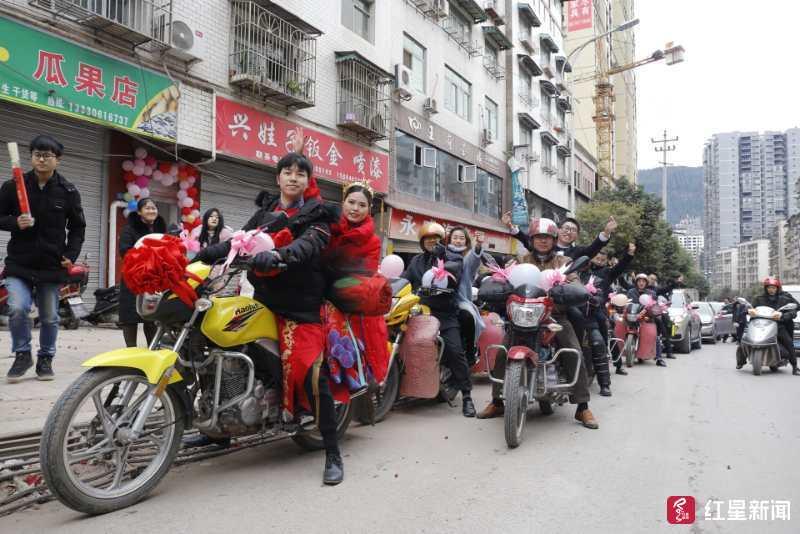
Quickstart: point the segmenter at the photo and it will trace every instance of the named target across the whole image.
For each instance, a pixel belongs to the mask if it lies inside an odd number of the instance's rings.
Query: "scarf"
[[[467,250],[467,248],[464,244],[464,246],[456,246],[452,244],[450,244],[449,246],[448,244],[448,249],[455,253],[462,254]]]
[[[331,239],[325,253],[326,260],[334,270],[353,272],[354,271],[368,271],[372,273],[377,272],[379,261],[381,244],[380,239],[374,234],[374,220],[368,215],[366,219],[359,224],[353,225],[343,214],[337,223],[331,224]]]

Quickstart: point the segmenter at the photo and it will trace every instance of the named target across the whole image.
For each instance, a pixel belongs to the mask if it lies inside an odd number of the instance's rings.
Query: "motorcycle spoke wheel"
[[[92,514],[109,512],[135,503],[149,493],[167,472],[178,449],[184,426],[184,416],[174,394],[166,391],[157,399],[138,437],[131,435],[131,428],[152,388],[144,376],[132,369],[92,369],[85,373],[63,393],[49,416],[42,439],[40,460],[47,483],[54,495],[65,504],[76,510]]]
[[[528,399],[527,376],[527,365],[520,361],[507,362],[505,378],[505,395],[506,408],[504,418],[505,436],[508,448],[517,448],[523,439],[525,423],[527,418]]]

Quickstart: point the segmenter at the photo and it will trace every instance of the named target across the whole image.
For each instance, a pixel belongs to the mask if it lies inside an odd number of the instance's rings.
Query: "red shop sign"
[[[216,149],[222,153],[273,166],[291,149],[297,125],[264,112],[218,96],[216,100]],[[385,153],[369,150],[305,127],[304,134],[308,139],[304,153],[313,162],[315,177],[341,183],[366,180],[376,192],[388,193],[388,182],[389,158]]]
[[[425,222],[433,221],[443,225],[448,233],[453,227],[461,226],[466,228],[474,242],[477,234],[482,234],[484,238],[484,247],[489,250],[504,253],[510,253],[511,240],[510,235],[490,230],[484,230],[476,227],[405,211],[393,208],[390,222],[389,235],[393,239],[409,241],[418,241],[417,233]]]

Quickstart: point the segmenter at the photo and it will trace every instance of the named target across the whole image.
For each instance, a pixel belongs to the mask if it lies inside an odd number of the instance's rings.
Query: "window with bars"
[[[467,121],[471,121],[472,91],[472,85],[449,67],[446,67],[445,84],[445,109],[449,110]]]

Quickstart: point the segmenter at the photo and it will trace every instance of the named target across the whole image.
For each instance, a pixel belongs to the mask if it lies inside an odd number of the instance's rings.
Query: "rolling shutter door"
[[[235,230],[240,229],[250,218],[256,210],[255,199],[262,190],[266,189],[274,193],[278,191],[274,172],[264,167],[257,167],[221,160],[219,160],[206,167],[201,167],[201,213],[212,208],[217,208],[222,212],[225,224]]]
[[[27,144],[37,135],[45,133],[53,136],[65,146],[65,153],[57,170],[79,190],[87,224],[81,255],[81,260],[88,252],[90,268],[89,284],[83,298],[90,304],[94,305],[94,290],[101,285],[105,286],[105,256],[107,233],[107,223],[103,208],[106,188],[105,183],[105,173],[107,162],[104,154],[107,143],[104,129],[86,122],[81,122],[0,101],[0,143],[15,141],[19,143],[22,166],[26,171],[31,168]],[[0,149],[0,168],[5,176],[9,176],[11,167],[7,151],[3,145]],[[4,258],[10,233],[0,231],[0,256]]]

